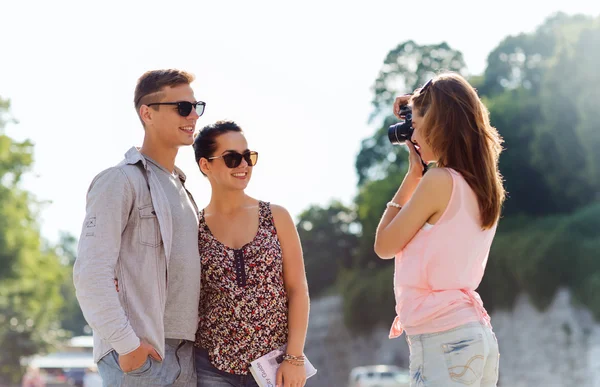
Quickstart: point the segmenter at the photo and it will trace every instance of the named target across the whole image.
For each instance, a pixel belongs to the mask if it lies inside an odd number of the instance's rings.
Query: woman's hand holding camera
[[[400,112],[400,107],[407,104],[410,100],[411,96],[411,94],[406,94],[396,98],[393,105],[393,112],[396,117],[400,119],[402,119],[405,117],[401,117]]]
[[[415,146],[412,142],[407,140],[403,143],[408,147],[409,151],[409,164],[408,177],[415,178],[418,180],[423,176],[424,169],[422,159],[418,151]],[[396,98],[393,105],[393,111],[394,115],[400,119],[405,119],[400,115],[401,107],[402,106],[406,105],[410,102],[411,94],[406,94]]]
[[[423,162],[421,157],[419,153],[414,144],[410,141],[406,141],[405,143],[408,148],[409,152],[409,166],[407,176],[419,180],[422,178],[424,170]]]

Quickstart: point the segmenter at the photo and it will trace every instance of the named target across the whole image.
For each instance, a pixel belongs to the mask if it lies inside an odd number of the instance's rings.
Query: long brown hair
[[[486,229],[491,228],[499,218],[505,197],[505,190],[503,186],[503,179],[498,169],[498,162],[503,140],[496,129],[490,125],[488,110],[479,98],[475,90],[461,75],[454,73],[444,73],[435,77],[429,85],[416,91],[411,98],[412,105],[423,116],[419,130],[427,144],[438,157],[437,166],[455,169],[463,176],[476,195],[480,210],[482,227]]]

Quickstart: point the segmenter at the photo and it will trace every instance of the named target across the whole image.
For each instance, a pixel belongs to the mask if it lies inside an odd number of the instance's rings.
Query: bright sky
[[[43,235],[54,241],[62,229],[78,237],[85,210],[85,196],[89,183],[98,172],[119,162],[129,147],[142,144],[143,132],[132,104],[135,81],[145,70],[169,67],[181,68],[197,75],[193,86],[197,98],[208,103],[196,129],[220,119],[233,119],[245,129],[250,147],[261,154],[247,193],[286,207],[294,217],[312,204],[326,205],[333,198],[349,204],[356,193],[355,159],[362,140],[375,130],[367,124],[372,96],[370,89],[388,51],[409,38],[421,44],[446,42],[463,53],[471,74],[484,71],[487,55],[507,35],[531,31],[553,12],[600,14],[599,1],[580,0],[539,2],[518,0],[488,1],[318,1],[134,1],[20,1],[0,0],[0,96],[12,100],[12,112],[20,124],[7,127],[7,134],[19,140],[29,138],[35,142],[35,172],[26,177],[24,187],[34,192],[38,199],[47,201],[41,217]],[[211,188],[196,168],[191,147],[180,150],[176,163],[188,174],[188,187],[202,207],[208,203]]]

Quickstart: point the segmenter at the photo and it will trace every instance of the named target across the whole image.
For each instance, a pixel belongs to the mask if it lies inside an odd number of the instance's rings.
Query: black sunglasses
[[[230,151],[222,155],[218,156],[209,157],[208,160],[212,160],[218,158],[223,158],[224,162],[227,167],[232,169],[237,167],[241,164],[242,158],[247,162],[250,167],[256,165],[258,158],[258,153],[254,151],[246,151],[242,154],[234,151]]]
[[[419,94],[424,94],[427,90],[432,84],[433,83],[433,79],[431,79],[420,89]]]
[[[206,104],[205,102],[199,101],[194,103],[187,101],[180,101],[178,102],[167,102],[153,103],[147,104],[147,106],[160,105],[176,105],[177,107],[178,114],[183,117],[189,116],[193,108],[195,109],[198,116],[202,116],[204,112]]]

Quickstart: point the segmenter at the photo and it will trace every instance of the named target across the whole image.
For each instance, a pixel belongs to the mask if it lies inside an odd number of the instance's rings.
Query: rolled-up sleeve
[[[91,184],[87,194],[86,207],[86,214],[79,241],[77,258],[73,270],[73,278],[77,298],[84,316],[94,332],[108,342],[121,355],[129,353],[139,347],[140,341],[133,329],[120,302],[114,283],[115,272],[121,245],[121,235],[127,225],[133,201],[133,190],[128,178],[120,168],[111,168],[100,173]]]

